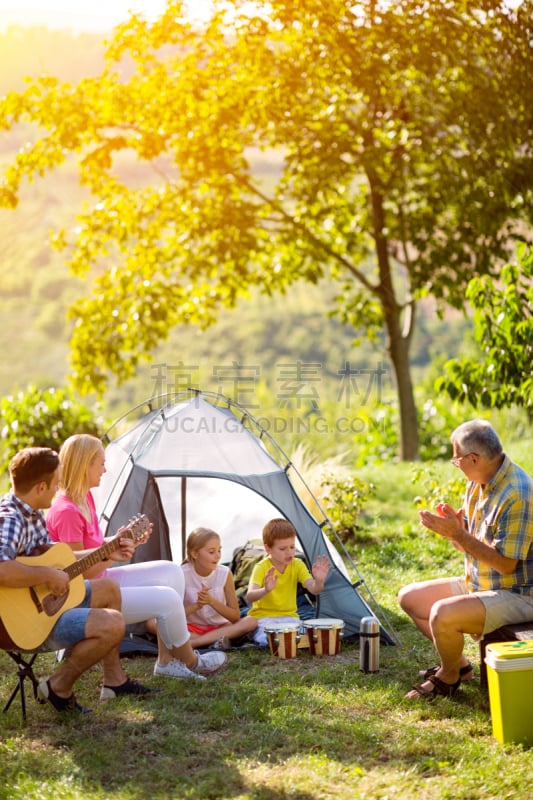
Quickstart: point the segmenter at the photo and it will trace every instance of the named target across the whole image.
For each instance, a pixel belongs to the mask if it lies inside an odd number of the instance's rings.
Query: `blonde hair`
[[[89,490],[88,481],[88,470],[93,460],[103,449],[102,442],[96,437],[89,434],[75,434],[68,438],[60,448],[59,455],[61,467],[60,476],[60,486],[68,497],[77,504],[83,503]]]
[[[189,534],[186,544],[186,558],[184,563],[192,561],[192,553],[200,549],[206,545],[209,540],[216,538],[220,541],[220,535],[215,531],[211,529],[202,527],[198,527]]]
[[[275,541],[292,537],[296,537],[297,533],[293,525],[287,520],[283,518],[277,518],[271,520],[264,525],[262,533],[263,543],[266,546],[271,547]]]

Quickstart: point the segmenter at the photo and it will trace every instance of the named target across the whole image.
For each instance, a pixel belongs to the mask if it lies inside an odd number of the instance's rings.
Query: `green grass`
[[[99,667],[79,681],[79,700],[94,707],[94,714],[84,718],[62,717],[28,699],[28,724],[22,725],[17,704],[0,717],[0,798],[52,800],[123,800],[153,798],[183,798],[223,800],[330,800],[334,798],[496,800],[530,796],[533,752],[516,745],[501,746],[492,736],[489,699],[476,680],[466,683],[456,699],[417,704],[403,698],[420,668],[435,662],[433,649],[400,611],[395,598],[400,587],[411,580],[455,573],[462,568],[460,554],[418,524],[414,498],[424,493],[424,480],[412,483],[412,468],[393,464],[361,475],[377,484],[377,495],[370,500],[361,521],[364,531],[353,547],[354,559],[401,640],[401,646],[381,647],[380,672],[372,676],[360,673],[358,644],[344,642],[339,657],[313,657],[301,649],[294,661],[279,661],[264,651],[229,652],[229,668],[205,682],[168,681],[151,677],[153,659],[142,657],[127,660],[126,667],[131,676],[162,687],[162,694],[143,700],[98,701]],[[6,655],[0,652],[0,697],[6,700],[14,681],[14,669]],[[444,487],[453,475],[447,466],[427,467],[441,472]],[[477,665],[478,647],[469,639],[466,652]],[[53,669],[53,656],[45,655],[40,662],[44,673]],[[521,463],[531,469],[528,447],[523,445]]]

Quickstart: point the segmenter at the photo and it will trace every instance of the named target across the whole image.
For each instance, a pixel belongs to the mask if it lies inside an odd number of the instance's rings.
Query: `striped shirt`
[[[488,590],[504,589],[533,597],[533,479],[506,456],[500,468],[488,483],[483,485],[471,481],[467,484],[463,506],[468,531],[477,539],[493,547],[503,556],[518,560],[515,570],[508,575],[504,575],[465,552],[465,573],[467,588],[472,592]]]
[[[35,510],[16,496],[12,491],[0,499],[0,561],[11,561],[20,555],[30,556],[39,546],[51,544],[47,531],[44,513],[40,510]]]

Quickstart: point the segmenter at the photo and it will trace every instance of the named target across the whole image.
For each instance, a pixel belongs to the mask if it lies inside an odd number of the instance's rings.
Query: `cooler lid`
[[[498,672],[502,672],[533,669],[533,640],[524,640],[491,644],[487,645],[486,651],[485,664]]]
[[[533,657],[533,640],[525,640],[521,641],[513,641],[489,644],[486,648],[486,653],[498,659],[510,659],[528,657]]]

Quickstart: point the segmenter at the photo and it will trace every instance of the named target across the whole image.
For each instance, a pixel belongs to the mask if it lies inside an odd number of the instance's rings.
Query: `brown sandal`
[[[436,665],[428,668],[419,672],[419,677],[423,680],[428,680],[432,676],[440,669],[440,665]],[[460,668],[459,673],[460,680],[464,680],[466,675],[467,675],[471,672],[474,673],[474,666],[470,663],[469,663]]]
[[[451,697],[456,693],[460,686],[461,682],[461,677],[455,683],[451,684],[446,683],[434,675],[430,675],[427,680],[434,686],[431,690],[424,688],[422,684],[415,684],[412,688],[417,692],[420,697],[429,701],[433,700],[438,696]]]

